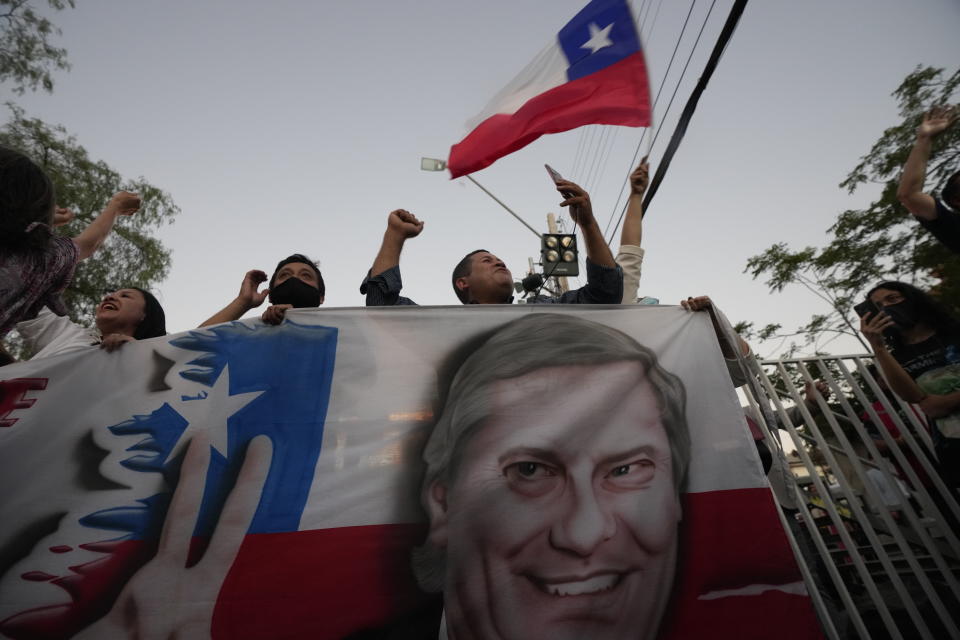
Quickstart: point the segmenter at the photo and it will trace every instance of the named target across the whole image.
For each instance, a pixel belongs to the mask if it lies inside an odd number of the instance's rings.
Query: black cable
[[[655,112],[658,101],[670,71],[694,8],[697,0],[692,1],[666,70],[656,93],[651,112]],[[649,131],[648,127],[642,134],[630,166],[630,170],[627,175],[619,192],[617,201],[614,206],[604,230],[605,237],[612,222],[623,195],[624,189],[628,183],[630,174],[633,170],[644,139]]]
[[[583,169],[587,167],[579,167],[581,158],[581,153],[585,151],[583,143],[586,131],[592,131],[589,126],[581,127],[581,134],[575,154],[570,175],[579,180],[578,175],[578,168]],[[645,6],[648,14],[653,2],[647,7],[647,0],[643,0],[637,14],[637,33],[640,34],[645,24],[646,18],[643,14]],[[585,155],[584,153],[584,165],[586,164]],[[585,186],[582,181],[577,183]],[[657,20],[655,15],[654,23]],[[659,14],[659,4],[657,14]]]
[[[671,108],[683,78],[684,77],[704,31],[717,0],[713,0],[699,31],[687,60],[682,70],[676,86],[660,121],[661,123],[657,129],[651,142],[650,147],[654,146],[668,114]]]
[[[574,158],[570,173],[570,175],[576,175],[576,169],[579,163],[580,154],[581,154],[586,133],[587,129],[585,127],[580,129],[580,135],[576,152]]]
[[[659,164],[656,174],[650,184],[643,202],[643,211],[646,212],[653,197],[656,193],[661,182],[684,135],[701,96],[714,72],[747,4],[747,0],[736,0],[730,12],[715,46],[701,76],[682,113],[676,129]]]
[[[660,120],[660,124],[654,133],[653,139],[650,143],[648,148],[652,149],[657,139],[676,96],[680,86],[704,31],[717,0],[713,0],[703,22],[683,68],[675,86],[667,106]],[[616,224],[611,232],[608,244],[613,241],[613,238],[622,221],[629,203],[629,199],[624,205]],[[641,144],[639,145],[634,157],[635,163],[643,138],[641,138]],[[641,216],[645,215],[645,209],[642,209]],[[661,161],[658,166],[663,166]]]
[[[646,37],[643,41],[647,42],[648,44],[652,36],[652,33],[655,27],[656,22],[663,4],[663,0],[659,0],[657,7],[650,29]],[[643,28],[641,25],[641,32]]]

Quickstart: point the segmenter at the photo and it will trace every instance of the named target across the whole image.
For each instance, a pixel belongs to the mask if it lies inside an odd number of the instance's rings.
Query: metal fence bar
[[[768,376],[761,371],[761,382],[770,399],[774,404],[782,424],[793,439],[797,451],[818,493],[823,498],[824,508],[837,531],[862,582],[879,615],[894,639],[899,640],[903,638],[865,563],[856,543],[852,538],[810,456]],[[863,640],[869,640],[870,636],[859,615],[859,610],[852,602],[845,582],[841,580],[834,583],[841,596],[851,613],[856,612],[852,620]],[[834,563],[828,551],[821,550],[821,555],[827,566]],[[799,507],[802,513],[807,509],[807,500],[799,495],[800,500]],[[820,530],[812,523],[815,527],[810,531],[816,541]],[[812,420],[808,413],[805,419]]]
[[[878,507],[879,517],[887,529],[886,534],[892,536],[921,587],[945,626],[955,638],[960,636],[960,632],[954,624],[942,601],[890,513],[876,486],[866,474],[852,445],[823,397],[818,394],[817,401],[826,411],[825,415],[853,467],[853,471],[861,480],[869,500]],[[861,424],[856,414],[823,358],[819,358],[815,361],[821,364],[821,377],[825,379],[846,414],[848,419],[874,459],[879,463],[882,459],[873,442]],[[935,561],[953,588],[956,583],[926,532],[919,524],[916,516],[908,501],[903,501],[903,509],[918,535],[923,539],[929,553],[938,557]],[[882,563],[885,556],[875,528],[868,518],[865,529],[872,541],[876,536],[877,551]],[[923,619],[912,598],[906,595],[906,585],[902,585],[905,593],[900,595],[909,613],[916,612],[917,619]],[[797,366],[807,382],[813,384],[814,380],[802,361]],[[897,483],[888,470],[880,471],[894,487]],[[889,571],[896,571],[891,562]],[[836,361],[841,367],[843,361]]]
[[[902,447],[895,441],[887,429],[878,429],[878,432],[908,478],[913,486],[914,491],[926,512],[932,514],[939,523],[947,523],[944,514],[932,498],[931,494],[923,484],[910,461],[906,457]],[[960,518],[960,509],[928,457],[917,444],[912,435],[887,404],[887,399],[881,394],[878,395],[889,417],[893,418],[900,433],[928,477],[939,488],[941,500],[952,509],[955,517]],[[876,425],[881,425],[882,421],[859,387],[852,385],[852,390],[867,410],[872,422]],[[956,558],[960,558],[960,541],[952,527],[945,526],[942,531]],[[849,382],[853,382],[852,376],[846,370],[846,366],[841,364]],[[906,505],[910,509],[909,513],[915,513],[908,501]],[[875,381],[867,379],[868,384],[874,385]],[[869,372],[863,371],[864,376],[869,376]]]
[[[934,456],[935,453],[928,426],[919,418],[918,413],[911,405],[894,395],[894,400],[897,404],[897,410],[891,411],[886,394],[881,390],[875,377],[868,372],[866,367],[863,363],[863,356],[853,359],[860,374],[868,384],[873,394],[882,401],[890,417],[894,419],[901,432],[909,435],[911,442],[915,437],[922,442],[928,456]],[[912,428],[902,429],[903,423],[899,416],[901,412],[906,416]]]
[[[808,586],[808,591],[824,631],[830,640],[840,640],[840,636],[820,591],[806,561],[797,541],[782,509],[776,509],[794,555],[798,560],[798,564],[805,582]],[[863,623],[848,591],[844,588],[841,597],[848,611],[857,617],[854,625],[866,632]],[[808,510],[801,504],[800,512],[808,532],[817,530]],[[829,551],[818,531],[816,537],[811,534],[811,538],[820,553],[829,556]],[[844,584],[836,566],[832,562],[825,565],[835,583]],[[799,488],[794,484],[793,489],[802,500]]]
[[[901,402],[904,414],[911,418],[914,429],[907,428],[898,416],[898,412],[892,409],[878,384],[858,359],[859,371],[871,388],[875,396],[879,398],[888,414],[893,420],[908,446],[930,480],[938,490],[940,498],[956,519],[960,522],[960,507],[931,461],[935,453],[931,445],[924,450],[917,443],[914,437],[915,433],[924,435],[927,442],[931,441],[926,427],[920,423],[910,405]],[[928,508],[939,517],[941,522],[946,522],[940,509],[934,504],[925,488],[917,486],[918,492],[927,503]],[[909,474],[912,467],[903,455],[902,448],[894,442],[893,452],[904,471]],[[947,527],[956,554],[960,557],[960,545],[954,532]],[[867,406],[861,390],[855,384],[852,388],[862,403]],[[883,422],[871,414],[871,420],[879,426]],[[921,486],[918,477],[913,477],[912,481]],[[883,436],[886,429],[878,429]]]
[[[747,368],[756,382],[741,390],[766,435],[780,469],[790,469],[790,460],[781,445],[776,418],[793,441],[799,458],[819,499],[811,499],[792,473],[783,473],[787,491],[777,495],[785,507],[798,509],[812,546],[824,564],[817,577],[803,557],[804,553],[784,514],[780,517],[802,571],[815,607],[831,640],[839,634],[833,618],[844,614],[830,611],[815,582],[830,578],[856,632],[865,640],[882,624],[889,637],[960,637],[960,537],[951,524],[960,521],[960,505],[938,472],[930,434],[918,410],[885,390],[866,366],[872,355],[854,354],[752,362]],[[815,384],[809,367],[815,365],[835,398],[835,405],[813,392],[805,403],[794,380]],[[830,543],[810,510],[815,506],[826,513],[839,542]],[[893,606],[899,615],[907,614],[913,627],[897,626]],[[844,564],[854,571],[846,574],[833,558],[839,550],[845,555]],[[774,384],[764,367],[773,367],[780,380]],[[874,620],[863,617],[866,610],[877,609]],[[823,468],[814,462],[813,451],[822,456]],[[862,535],[867,542],[859,547],[853,535]],[[831,549],[831,544],[842,544],[841,549]],[[772,403],[776,416],[768,411]],[[833,431],[828,440],[827,426]]]
[[[846,508],[852,511],[867,538],[901,602],[906,608],[921,637],[927,640],[934,640],[925,621],[914,604],[906,587],[886,553],[883,553],[883,546],[875,530],[866,515],[854,489],[837,459],[829,448],[823,447],[820,451],[824,457],[837,484],[846,501]],[[824,435],[794,385],[784,364],[780,364],[778,368],[803,417],[806,428],[810,431],[819,442],[826,442]],[[843,432],[827,406],[825,417],[837,436]],[[812,383],[812,379],[802,363],[798,363],[802,372],[806,373],[805,378]],[[897,628],[891,617],[888,626],[888,632]],[[825,406],[825,402],[820,395],[816,394],[817,401]],[[871,583],[876,586],[871,575]],[[828,496],[822,496],[826,501]]]

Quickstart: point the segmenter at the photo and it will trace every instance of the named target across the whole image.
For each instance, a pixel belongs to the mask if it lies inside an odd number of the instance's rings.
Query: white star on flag
[[[588,26],[590,33],[590,39],[579,48],[590,49],[592,55],[604,47],[612,46],[613,42],[610,40],[609,35],[615,23],[612,23],[601,30],[598,25],[591,22]]]
[[[228,419],[264,392],[258,391],[229,395],[229,367],[225,366],[206,398],[200,399],[175,401],[170,404],[189,423],[168,456],[166,461],[173,459],[188,443],[194,431],[203,430],[209,434],[211,446],[225,457],[227,456],[228,433]]]

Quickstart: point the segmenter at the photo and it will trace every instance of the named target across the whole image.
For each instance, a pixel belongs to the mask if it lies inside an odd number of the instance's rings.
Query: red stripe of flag
[[[501,157],[524,147],[543,135],[565,131],[589,124],[605,124],[635,126],[649,126],[651,113],[647,71],[642,52],[637,52],[599,71],[551,89],[532,98],[513,114],[497,114],[485,120],[460,142],[451,148],[448,164],[452,179],[485,168]]]

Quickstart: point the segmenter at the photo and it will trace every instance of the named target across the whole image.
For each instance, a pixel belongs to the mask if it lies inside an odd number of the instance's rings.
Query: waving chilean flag
[[[474,129],[462,141],[451,148],[448,164],[452,179],[485,168],[501,157],[522,148],[544,134],[561,132],[589,124],[612,124],[632,126],[649,126],[651,111],[647,71],[634,19],[627,0],[593,0],[559,31],[556,40],[545,49],[467,125]]]

